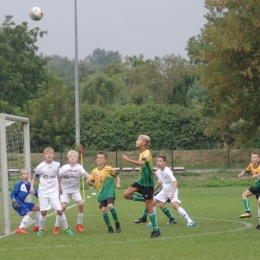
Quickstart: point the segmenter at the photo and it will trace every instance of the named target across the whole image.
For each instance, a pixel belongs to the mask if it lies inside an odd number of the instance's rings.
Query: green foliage
[[[7,16],[0,28],[0,79],[1,77],[0,86],[1,91],[0,94],[0,110],[8,113],[13,112],[14,108],[18,107],[22,108],[28,101],[37,97],[38,87],[45,79],[45,72],[44,67],[47,61],[47,60],[41,57],[37,56],[38,47],[36,45],[38,38],[43,36],[46,32],[41,30],[37,27],[31,30],[28,30],[28,24],[25,22],[17,26],[12,20],[12,16]]]

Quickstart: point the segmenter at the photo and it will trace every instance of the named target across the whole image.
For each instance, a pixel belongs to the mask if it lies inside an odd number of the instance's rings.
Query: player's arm
[[[85,172],[84,173],[84,177],[85,175],[86,179],[89,179],[91,176],[89,173]]]
[[[238,173],[238,178],[243,177],[244,173],[245,175],[245,170],[243,170],[239,175]]]
[[[125,155],[123,155],[120,157],[126,160],[126,161],[137,165],[140,166],[144,166],[146,163],[146,161],[142,160],[141,161],[133,160],[129,158]]]
[[[92,174],[88,177],[90,178],[87,178],[86,182],[91,186],[93,186],[95,181],[95,177],[92,171]]]
[[[14,203],[17,202],[15,198],[16,198],[16,194],[17,196],[20,188],[18,184],[18,182],[13,189],[10,195],[10,197]]]
[[[170,196],[171,199],[173,199],[177,188],[177,181],[176,179],[173,183],[173,187],[172,192]]]
[[[117,185],[116,185],[118,189],[121,187],[120,184],[120,178],[117,174],[116,177],[115,176],[117,183]]]
[[[156,191],[161,185],[161,183],[159,182],[157,182],[154,187],[154,191]]]
[[[39,175],[35,174],[31,181],[30,189],[30,193],[33,194],[34,194],[35,190],[34,187],[36,180],[38,177],[37,176]]]

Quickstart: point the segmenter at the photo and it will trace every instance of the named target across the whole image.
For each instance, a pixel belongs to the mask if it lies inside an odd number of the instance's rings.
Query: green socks
[[[116,208],[114,206],[110,211],[115,222],[116,223],[118,223],[119,222]]]
[[[245,210],[247,211],[245,212],[250,212],[250,210],[248,198],[244,198],[243,201]]]
[[[149,213],[149,217],[152,224],[153,230],[154,231],[158,231],[159,228],[158,227],[156,218],[156,214],[154,213],[150,214]]]
[[[131,200],[135,201],[139,201],[144,202],[145,201],[143,197],[143,196],[136,194],[132,194]]]
[[[108,214],[106,213],[108,212],[102,214],[102,215],[105,222],[107,226],[107,227],[111,227],[111,226]]]
[[[169,219],[173,218],[173,216],[170,211],[168,207],[164,207],[166,208],[162,209],[162,211]]]

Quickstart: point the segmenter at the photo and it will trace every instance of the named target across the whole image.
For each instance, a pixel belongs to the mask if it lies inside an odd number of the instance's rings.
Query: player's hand
[[[63,193],[63,191],[61,187],[59,189],[59,194],[62,195]]]
[[[120,184],[117,184],[117,189],[120,189],[121,188]]]
[[[252,175],[252,179],[255,180],[256,180],[258,176],[256,175]]]
[[[239,175],[238,173],[238,178],[242,177],[244,175],[240,173]]]
[[[33,188],[31,189],[30,190],[30,194],[34,194],[35,192]]]
[[[128,160],[128,157],[124,154],[120,157],[126,160]]]
[[[21,207],[20,206],[16,200],[14,203],[13,201],[13,207],[16,211],[17,210]]]

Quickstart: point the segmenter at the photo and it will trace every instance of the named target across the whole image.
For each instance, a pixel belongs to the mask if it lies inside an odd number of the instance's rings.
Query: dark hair
[[[166,156],[162,155],[158,155],[157,158],[161,158],[165,163],[166,161]]]
[[[252,152],[252,154],[255,154],[259,156],[260,158],[260,154],[257,152]]]
[[[104,155],[105,159],[107,159],[107,154],[101,151],[99,151],[98,150],[97,155],[102,154],[100,155]]]

